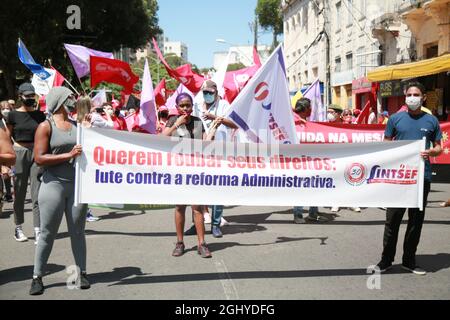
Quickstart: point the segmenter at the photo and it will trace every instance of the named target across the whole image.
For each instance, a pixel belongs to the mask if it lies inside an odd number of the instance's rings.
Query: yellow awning
[[[450,71],[450,54],[446,54],[440,57],[429,59],[412,63],[391,66],[378,68],[372,71],[368,72],[368,81],[374,82],[394,80],[420,77]]]

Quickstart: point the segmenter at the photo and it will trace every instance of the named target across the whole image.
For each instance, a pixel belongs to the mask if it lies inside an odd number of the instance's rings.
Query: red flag
[[[165,67],[169,75],[183,84],[187,88],[192,92],[195,93],[199,92],[204,81],[204,77],[193,72],[190,64],[186,64],[179,67],[175,69],[172,69],[165,60],[162,54],[159,49],[158,45],[155,39],[153,37],[153,42],[154,48],[159,58]]]
[[[257,49],[255,45],[253,48],[253,59],[254,65],[261,67],[260,66],[262,65]]]
[[[128,63],[118,60],[112,59],[93,56],[90,56],[91,84],[91,88],[95,87],[99,83],[103,81],[117,84],[123,86],[125,92],[130,94],[133,90],[133,86],[139,81],[139,77],[133,73]]]
[[[359,124],[366,124],[368,123],[368,119],[370,115],[370,110],[371,106],[370,101],[368,101],[360,114],[356,120],[356,123]]]
[[[160,106],[165,105],[166,101],[166,83],[165,79],[162,79],[160,83],[157,86],[154,91],[155,99],[157,105]]]
[[[223,86],[225,90],[225,99],[231,104],[248,82],[254,75],[260,67],[259,65],[255,65],[250,67],[234,71],[227,72],[225,78]]]
[[[53,87],[57,87],[62,86],[65,80],[65,77],[60,74],[52,65],[51,68],[52,69],[56,72],[55,77],[53,83]]]

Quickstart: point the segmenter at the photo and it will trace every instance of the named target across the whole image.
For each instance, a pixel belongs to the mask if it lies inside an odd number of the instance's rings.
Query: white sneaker
[[[340,208],[338,207],[332,207],[331,210],[331,212],[335,213],[339,212]]]
[[[406,270],[413,273],[417,275],[426,275],[427,273],[426,271],[421,268],[416,266],[417,267],[411,267],[403,265],[402,264],[402,269]]]
[[[223,217],[221,218],[220,227],[226,226],[224,225],[229,225],[229,224]]]
[[[29,240],[28,239],[24,234],[22,228],[22,226],[17,226],[15,229],[15,233],[14,237],[16,241],[20,242],[24,242]]]
[[[210,214],[208,212],[204,212],[204,223],[207,224],[211,224],[212,221],[211,218]]]
[[[41,234],[41,230],[38,228],[36,228],[34,232],[35,236],[35,239],[34,244],[37,245],[38,243],[39,238]]]
[[[87,214],[86,221],[89,222],[95,222],[101,219],[93,215],[90,208],[89,207]]]
[[[352,207],[351,210],[355,212],[361,212],[361,209],[358,207]]]

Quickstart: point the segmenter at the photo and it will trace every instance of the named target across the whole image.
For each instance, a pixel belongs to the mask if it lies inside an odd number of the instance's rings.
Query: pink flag
[[[144,71],[142,82],[142,89],[140,103],[140,110],[138,116],[138,126],[142,130],[148,133],[152,134],[156,134],[157,124],[157,114],[155,102],[154,98],[153,87],[151,76],[148,64],[148,60],[146,58],[145,62]]]
[[[190,64],[186,64],[179,67],[175,69],[172,69],[165,60],[158,46],[156,41],[153,37],[153,42],[154,48],[159,58],[165,67],[169,75],[183,84],[187,88],[192,92],[195,93],[199,92],[202,85],[204,81],[204,77],[193,72]]]
[[[135,125],[135,114],[133,114],[126,116],[124,119],[126,123],[127,129],[130,132],[132,132]]]
[[[240,70],[228,72],[226,74],[224,83],[225,95],[225,99],[231,104],[253,76],[254,76],[261,66],[262,65],[256,47],[253,47],[253,61],[254,65]]]

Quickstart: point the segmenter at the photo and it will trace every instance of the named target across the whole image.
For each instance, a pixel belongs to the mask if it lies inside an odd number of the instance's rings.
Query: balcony
[[[334,86],[339,86],[344,85],[351,84],[354,79],[354,71],[352,70],[348,70],[346,71],[334,73],[331,74],[331,84],[334,88]]]

